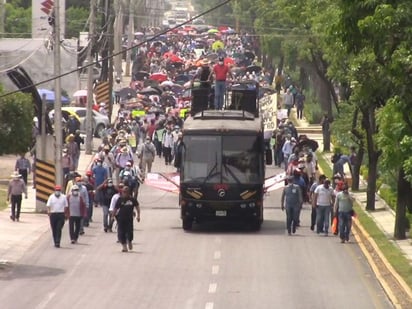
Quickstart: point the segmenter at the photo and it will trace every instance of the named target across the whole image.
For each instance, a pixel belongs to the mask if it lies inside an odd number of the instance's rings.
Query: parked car
[[[80,122],[80,130],[82,134],[86,133],[86,115],[87,109],[83,107],[62,107],[62,116],[65,122],[70,115],[74,115]],[[102,114],[92,109],[93,114],[93,118],[92,125],[95,138],[96,137],[101,137],[104,130],[109,127],[110,123],[108,116]],[[54,110],[49,112],[49,117],[53,122],[54,116]]]

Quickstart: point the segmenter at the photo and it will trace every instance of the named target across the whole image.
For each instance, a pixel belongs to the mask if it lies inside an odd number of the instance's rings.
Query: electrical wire
[[[182,23],[178,24],[174,27],[160,32],[149,39],[131,47],[128,47],[118,52],[112,54],[106,57],[102,58],[97,61],[83,65],[83,66],[53,77],[33,84],[27,87],[5,93],[0,95],[0,98],[5,97],[9,95],[17,93],[34,86],[36,87],[43,84],[47,83],[59,78],[75,73],[91,66],[93,66],[101,62],[122,54],[127,51],[131,50],[137,47],[141,46],[158,38],[167,33],[177,29],[185,25],[190,23],[198,18],[208,14],[231,2],[231,0],[226,0],[221,3],[189,19]]]

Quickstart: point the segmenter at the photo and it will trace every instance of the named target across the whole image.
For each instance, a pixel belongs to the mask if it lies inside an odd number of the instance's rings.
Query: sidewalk
[[[47,215],[35,213],[36,205],[36,193],[32,186],[31,177],[29,177],[28,190],[28,199],[23,199],[21,211],[20,222],[14,222],[10,220],[10,207],[6,208],[4,211],[0,211],[0,269],[2,264],[13,263],[17,262],[36,242],[44,233],[49,232],[49,221]],[[81,158],[79,165],[79,170],[83,175],[91,160],[94,155],[86,155],[82,150]],[[8,156],[2,159],[2,166],[8,163],[12,163],[10,173],[10,175],[14,167],[15,159],[13,156]],[[14,162],[6,162],[10,160]]]
[[[50,231],[48,215],[35,213],[36,205],[36,191],[32,187],[32,175],[29,175],[28,184],[28,199],[23,199],[21,210],[20,222],[14,222],[10,220],[10,206],[3,211],[0,211],[0,270],[2,265],[9,263],[16,263],[36,242],[41,236]],[[3,176],[0,180],[1,184],[8,184],[9,178],[5,178],[13,172],[17,157],[12,155],[9,155],[0,157],[1,161],[0,171]],[[94,155],[86,155],[83,148],[78,170],[83,176]],[[128,88],[132,77],[123,75],[122,86]],[[116,105],[114,111],[113,120],[117,115],[117,111],[118,105]],[[122,66],[124,73],[126,66],[124,60]]]

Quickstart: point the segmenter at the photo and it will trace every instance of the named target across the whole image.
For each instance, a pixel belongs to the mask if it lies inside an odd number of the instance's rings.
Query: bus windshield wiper
[[[205,178],[202,184],[203,185],[205,184],[207,180],[208,180],[213,176],[218,173],[217,171],[218,161],[217,156],[217,152],[215,152],[215,163],[214,165]],[[214,174],[215,169],[216,171]]]
[[[241,181],[240,181],[229,167],[226,162],[223,162],[222,165],[224,167],[226,174],[230,174],[233,178],[238,184],[241,184]]]

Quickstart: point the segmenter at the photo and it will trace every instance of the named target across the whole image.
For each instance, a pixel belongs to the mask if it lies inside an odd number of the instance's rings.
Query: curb
[[[371,255],[363,243],[359,235],[360,232],[368,241],[373,248],[375,254],[376,253],[381,261],[384,263],[388,270],[410,299],[412,303],[412,291],[403,279],[399,275],[386,258],[382,253],[374,240],[357,220],[352,220],[353,224],[356,230],[357,231],[353,230],[353,233],[356,239],[359,246],[378,279],[383,288],[393,304],[394,304],[395,308],[402,308],[402,307],[389,284],[382,274],[381,270],[379,268],[376,264]]]

